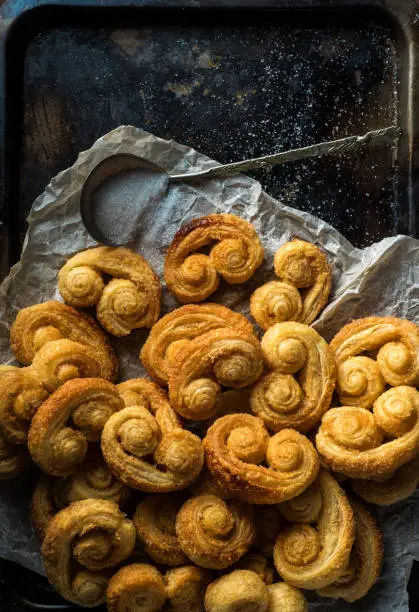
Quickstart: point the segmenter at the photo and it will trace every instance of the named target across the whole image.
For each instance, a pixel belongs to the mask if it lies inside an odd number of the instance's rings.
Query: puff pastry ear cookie
[[[248,386],[255,382],[262,373],[264,365],[263,356],[258,339],[251,334],[230,329],[218,329],[209,332],[203,336],[196,338],[180,351],[174,360],[172,373],[169,382],[169,393],[172,406],[183,417],[196,420],[205,420],[214,415],[222,407],[222,387],[228,387],[238,389]]]
[[[197,479],[204,463],[204,455],[201,440],[194,434],[182,428],[177,416],[169,403],[166,395],[156,384],[144,379],[135,379],[119,384],[118,389],[125,403],[125,408],[112,416],[107,422],[102,433],[101,446],[104,458],[111,472],[120,480],[129,487],[152,493],[164,493],[184,489]]]
[[[39,408],[31,423],[28,439],[28,445],[32,458],[44,472],[57,476],[66,476],[75,472],[86,456],[89,441],[94,442],[99,440],[103,427],[112,414],[123,408],[123,403],[115,386],[107,381],[97,378],[77,379],[69,381],[52,394]]]
[[[87,607],[94,607],[104,603],[106,589],[110,573],[108,569],[117,566],[132,554],[135,544],[135,529],[133,523],[125,517],[116,504],[103,500],[85,500],[74,503],[57,513],[48,524],[41,549],[45,570],[49,581],[62,597],[76,604]]]
[[[261,420],[249,414],[237,414],[221,417],[210,427],[204,440],[206,462],[216,481],[233,496],[249,503],[264,504],[272,504],[282,502],[299,494],[313,482],[319,472],[319,457],[311,442],[303,435],[293,429],[285,429],[270,437]]]
[[[298,239],[294,239],[284,245],[276,252],[274,260],[275,273],[281,279],[270,282],[260,287],[251,295],[250,310],[253,317],[262,329],[266,330],[276,323],[287,321],[297,321],[308,325],[312,323],[327,303],[331,288],[332,276],[331,270],[326,257],[320,249],[312,244]]]
[[[264,375],[254,386],[251,392],[250,401],[253,413],[264,421],[267,427],[273,431],[291,427],[305,433],[317,424],[330,405],[335,384],[335,365],[333,356],[326,342],[314,329],[297,322],[276,323],[264,334],[261,344],[265,358],[272,371]]]
[[[350,406],[330,409],[324,416],[316,437],[316,447],[327,465],[336,471],[352,478],[375,479],[390,477],[396,470],[416,457],[418,453],[419,443],[419,393],[415,388],[407,386],[391,387],[374,402],[373,412],[361,407]]]
[[[337,391],[341,405],[371,408],[375,401],[384,391],[387,384],[391,386],[417,386],[419,382],[419,327],[412,322],[392,317],[368,317],[363,319],[356,320],[342,328],[330,343],[330,348],[334,354],[337,366]]]
[[[65,302],[71,306],[80,307],[96,306],[98,320],[109,333],[116,336],[126,336],[134,329],[152,326],[159,319],[161,292],[159,280],[146,260],[141,255],[122,247],[115,248],[102,246],[81,252],[72,257],[60,270],[58,278],[58,288]],[[104,275],[111,277],[110,281],[105,285]]]
[[[230,284],[240,284],[248,280],[263,261],[264,249],[252,225],[243,219],[230,214],[215,214],[195,219],[181,228],[176,234],[167,252],[164,271],[165,280],[169,289],[181,303],[202,302],[218,289],[220,275]],[[208,255],[197,252],[205,246],[215,243]]]
[[[353,512],[345,493],[329,473],[322,471],[308,494],[303,494],[303,502],[297,497],[286,502],[280,507],[286,517],[292,524],[281,532],[274,547],[274,564],[281,577],[291,585],[308,589],[319,589],[332,583],[340,577],[348,565],[355,536],[355,532]],[[300,512],[302,507],[305,507],[304,513]]]
[[[380,575],[383,561],[383,550],[382,535],[374,518],[361,502],[352,497],[348,499],[355,517],[355,539],[352,549],[348,566],[338,579],[333,583],[323,588],[318,590],[319,595],[326,597],[341,598],[348,602],[354,602],[365,596]]]
[[[188,345],[190,341],[214,329],[229,328],[253,334],[253,325],[242,315],[237,313],[222,305],[210,303],[200,305],[191,304],[183,306],[162,317],[152,328],[148,337],[141,351],[140,357],[149,374],[160,384],[167,385],[172,367],[176,356],[181,349]]]
[[[22,309],[18,314],[11,328],[10,339],[11,348],[19,362],[25,365],[30,365],[36,353],[48,342],[56,340],[66,339],[93,347],[100,354],[103,365],[103,377],[111,381],[115,380],[117,374],[118,364],[116,356],[105,334],[91,317],[84,313],[80,312],[69,306],[55,301],[49,301],[44,303],[38,304]]]

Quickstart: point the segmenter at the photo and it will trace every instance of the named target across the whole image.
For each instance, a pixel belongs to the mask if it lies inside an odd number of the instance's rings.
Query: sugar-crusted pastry
[[[19,311],[10,331],[10,343],[17,360],[26,365],[30,365],[36,353],[47,343],[55,340],[66,339],[93,347],[100,354],[103,367],[103,377],[113,382],[116,378],[118,367],[118,362],[115,354],[106,336],[94,320],[86,314],[76,310],[70,306],[54,301],[42,303],[30,306]]]
[[[249,279],[262,262],[264,257],[264,249],[252,225],[243,219],[230,214],[215,214],[195,219],[182,227],[176,234],[166,254],[164,273],[166,283],[169,289],[181,303],[199,302],[207,299],[219,286],[219,274],[230,284],[243,283]],[[216,242],[208,255],[197,252],[204,247]]]
[[[98,320],[107,331],[116,336],[126,336],[134,329],[152,326],[159,317],[161,293],[160,282],[148,263],[141,255],[123,247],[116,248],[100,246],[80,252],[69,259],[61,269],[58,276],[58,288],[65,302],[71,306],[80,307],[96,306]],[[105,285],[104,275],[112,277],[110,281]]]
[[[144,379],[133,379],[118,385],[118,390],[125,403],[125,408],[112,416],[107,422],[102,433],[101,445],[104,458],[111,472],[120,480],[129,487],[152,493],[161,493],[184,489],[196,480],[203,466],[204,456],[201,440],[194,434],[182,428],[179,419],[167,400],[167,396],[156,384]]]
[[[112,414],[123,408],[123,402],[118,393],[116,386],[109,382],[98,378],[87,378],[70,380],[52,394],[39,408],[32,420],[29,432],[28,441],[29,450],[34,461],[44,472],[57,476],[66,476],[76,471],[84,459],[88,448],[88,442],[94,442],[99,440],[103,427]]]
[[[335,582],[317,591],[323,597],[341,598],[351,603],[364,597],[375,583],[381,572],[383,557],[383,550],[382,535],[374,518],[362,503],[351,496],[349,500],[354,513],[355,523],[355,539],[347,568]]]
[[[416,489],[419,482],[419,454],[411,461],[401,466],[390,476],[384,479],[378,480],[368,480],[356,479],[351,482],[354,492],[369,503],[386,506],[408,498]]]
[[[223,576],[209,585],[205,597],[205,612],[236,612],[240,611],[253,612],[307,612],[308,604],[300,590],[285,583],[278,583],[266,586],[261,578],[252,571],[239,569]]]
[[[419,442],[419,393],[415,388],[407,386],[391,387],[374,402],[373,413],[364,408],[352,406],[331,409],[324,415],[316,437],[317,449],[327,464],[334,470],[352,478],[377,479],[389,477],[400,467],[418,456]]]
[[[173,368],[169,382],[169,394],[172,406],[183,417],[196,420],[204,420],[216,414],[222,404],[222,387],[228,387],[238,389],[250,385],[256,381],[262,373],[264,364],[263,356],[258,339],[251,334],[226,328],[213,330],[204,335],[193,340],[174,357]]]
[[[326,257],[320,249],[312,244],[298,239],[294,239],[280,247],[275,255],[274,262],[275,272],[280,280],[267,283],[259,288],[251,295],[250,310],[253,317],[262,329],[266,330],[276,323],[287,321],[298,321],[308,325],[312,323],[327,303],[331,288],[332,274]]]
[[[105,602],[105,593],[109,577],[107,569],[114,567],[129,557],[135,547],[135,529],[133,523],[123,515],[115,503],[103,500],[83,500],[72,504],[55,515],[47,526],[41,550],[46,573],[49,581],[64,599],[85,607],[94,607]]]
[[[191,340],[212,330],[226,327],[245,332],[253,333],[253,325],[242,315],[233,311],[222,305],[211,303],[206,303],[201,305],[192,304],[183,306],[167,314],[154,324],[140,354],[141,360],[150,375],[160,384],[167,385],[175,356],[179,350],[188,344]]]
[[[159,571],[153,566],[146,564],[132,564],[119,569],[112,577],[109,582],[106,592],[106,600],[108,612],[125,612],[129,610],[131,612],[157,612],[162,609],[167,597],[163,579]]]
[[[212,575],[209,570],[191,565],[186,566],[169,569],[164,576],[167,598],[167,612],[204,612],[204,598],[207,585],[212,581]]]
[[[252,415],[244,414],[222,416],[209,428],[204,442],[206,462],[216,481],[234,496],[249,503],[264,504],[278,503],[296,496],[313,482],[319,472],[319,459],[315,448],[307,438],[295,430],[285,429],[270,437],[261,420]]]
[[[147,555],[154,561],[161,564],[171,566],[179,566],[190,562],[187,556],[182,550],[176,534],[175,523],[177,514],[184,501],[184,499],[178,495],[173,494],[147,496],[138,506],[133,517],[133,521],[136,528],[138,538]]]
[[[351,322],[342,328],[329,344],[335,356],[337,367],[337,391],[341,405],[370,408],[378,397],[384,392],[386,384],[393,386],[414,386],[419,384],[419,327],[412,322],[392,317],[368,317]]]
[[[255,527],[252,507],[237,500],[225,501],[213,495],[204,494],[187,500],[179,511],[176,518],[176,534],[181,548],[196,565],[211,569],[225,569],[237,561],[250,548],[255,536]]]
[[[326,342],[314,329],[297,322],[276,323],[264,334],[261,344],[265,358],[271,370],[256,382],[251,392],[250,402],[253,413],[263,420],[267,427],[273,431],[291,427],[305,433],[318,423],[330,405],[335,384],[335,366],[333,357]]]
[[[33,416],[41,404],[48,396],[48,392],[44,385],[42,379],[30,366],[29,368],[15,368],[3,371],[0,376],[0,431],[4,439],[3,452],[6,460],[8,456],[14,456],[14,451],[5,443],[24,445],[27,440],[28,430]],[[6,473],[8,468],[4,466]]]
[[[38,377],[49,392],[55,391],[59,386],[72,379],[77,378],[88,378],[94,377],[106,379],[115,379],[115,373],[109,369],[109,360],[103,356],[103,353],[88,345],[64,339],[47,342],[34,356],[32,364],[28,369]]]
[[[316,482],[321,499],[321,506],[319,512],[316,487],[312,486],[311,495],[313,502],[313,511],[311,515],[306,507],[304,522],[301,513],[301,505],[298,497],[285,502],[287,520],[293,521],[293,508],[295,503],[297,522],[291,524],[280,533],[274,548],[274,564],[281,577],[290,584],[299,588],[318,589],[330,584],[339,578],[348,565],[355,534],[354,519],[352,510],[345,493],[331,475],[325,471],[321,471]],[[309,504],[308,495],[304,495],[304,507]]]
[[[53,491],[53,487],[55,480],[50,475],[43,474],[36,483],[31,497],[30,512],[32,524],[39,541],[42,542],[44,538],[47,526],[51,520],[59,510],[54,499]]]

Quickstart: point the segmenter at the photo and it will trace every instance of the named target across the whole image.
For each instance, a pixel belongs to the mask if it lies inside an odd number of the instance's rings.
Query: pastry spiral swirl
[[[168,601],[167,612],[204,612],[204,597],[207,586],[212,580],[211,572],[203,568],[192,565],[186,565],[186,566],[169,569],[165,574],[164,579]]]
[[[316,482],[321,498],[321,508],[317,519],[307,521],[315,523],[316,527],[304,522],[298,522],[290,525],[279,536],[274,548],[274,564],[281,577],[290,584],[297,587],[309,589],[319,589],[336,581],[348,565],[355,534],[354,519],[352,510],[345,493],[331,475],[325,471],[321,471]],[[291,518],[291,510],[294,502],[297,506],[296,514],[301,519],[300,509],[301,505],[297,498],[288,502],[288,517]],[[309,519],[316,515],[315,511],[310,515],[306,508],[306,514]],[[317,501],[312,493],[312,498],[317,506]],[[304,505],[308,504],[305,498]]]
[[[251,393],[250,402],[253,413],[264,421],[268,428],[275,431],[290,427],[306,433],[319,421],[330,405],[335,384],[335,367],[332,355],[325,340],[313,329],[300,323],[287,322],[276,324],[265,332],[261,344],[265,358],[272,371],[262,377],[254,386]]]
[[[87,607],[93,607],[105,602],[105,593],[108,581],[108,573],[102,570],[116,566],[130,556],[135,547],[135,529],[133,523],[124,517],[116,504],[103,500],[85,500],[74,503],[57,513],[48,524],[41,550],[45,569],[49,581],[65,600]]]
[[[28,368],[41,380],[43,384],[50,392],[55,391],[58,387],[71,379],[93,377],[102,378],[106,380],[109,373],[108,361],[103,359],[103,355],[93,347],[66,339],[62,339],[49,342],[39,349],[33,359],[32,365]],[[113,372],[111,377],[114,378]]]
[[[419,384],[419,329],[415,324],[407,320],[390,317],[369,317],[356,320],[342,328],[329,345],[335,356],[337,367],[337,390],[341,405],[370,408],[378,397],[384,392],[386,383],[392,386],[414,386]]]
[[[312,244],[298,239],[294,239],[280,247],[275,255],[274,262],[275,272],[281,281],[272,281],[258,288],[251,297],[250,310],[253,317],[262,329],[266,330],[276,323],[287,321],[296,321],[309,325],[314,321],[326,304],[330,293],[332,278],[331,270],[326,257],[320,249]]]
[[[20,445],[26,443],[30,424],[34,414],[41,404],[47,398],[48,393],[42,382],[42,380],[30,366],[29,368],[15,368],[1,372],[0,378],[0,430],[3,438],[2,451],[4,459],[15,456],[18,464],[18,457],[23,455],[12,450],[11,443]],[[8,471],[7,462],[4,466],[6,474]],[[15,470],[10,466],[11,473]]]
[[[311,442],[297,431],[285,429],[270,438],[261,420],[254,416],[245,414],[221,416],[208,430],[204,443],[207,464],[217,481],[234,496],[249,503],[270,504],[282,502],[299,494],[315,480],[319,470],[319,458]],[[268,467],[259,464],[265,461]]]
[[[66,476],[76,471],[79,465],[85,458],[89,441],[97,441],[106,422],[113,413],[123,408],[123,403],[115,386],[107,381],[95,378],[75,379],[67,382],[50,396],[39,408],[31,423],[28,439],[28,447],[34,461],[46,473],[57,476]]]
[[[59,507],[63,507],[71,503],[85,499],[103,499],[114,502],[122,507],[130,496],[130,491],[126,486],[115,478],[108,468],[102,457],[100,450],[91,444],[83,462],[75,472],[66,478],[60,479],[56,482],[53,491],[54,497]]]
[[[237,500],[224,501],[214,495],[204,494],[188,500],[180,509],[176,518],[176,533],[181,548],[196,565],[211,569],[224,569],[236,562],[250,548],[255,536],[255,528],[252,507]]]
[[[218,304],[207,303],[200,305],[185,305],[171,312],[163,317],[153,326],[147,339],[141,351],[140,358],[148,373],[160,384],[167,385],[175,356],[181,348],[189,344],[191,340],[212,330],[226,327],[253,334],[253,328],[250,322],[242,315],[233,311],[226,307]]]
[[[160,308],[161,290],[159,280],[146,260],[140,255],[128,249],[121,247],[114,248],[101,246],[83,251],[72,257],[61,269],[58,276],[58,288],[65,302],[76,307],[96,306],[98,320],[109,333],[116,336],[124,336],[130,334],[133,329],[152,326],[158,319]],[[113,278],[105,285],[103,277],[105,274]]]
[[[131,564],[122,568],[110,579],[106,593],[107,608],[108,612],[125,612],[129,610],[131,612],[157,612],[162,609],[167,597],[163,579],[159,571],[153,566],[146,564]]]
[[[230,284],[240,284],[248,280],[263,261],[264,255],[263,247],[252,225],[243,219],[230,214],[215,214],[195,219],[181,228],[176,234],[166,254],[164,273],[165,280],[169,289],[181,303],[201,302],[212,294],[219,287],[219,274]],[[195,252],[214,242],[218,242],[211,249],[209,256]]]
[[[106,424],[102,433],[101,444],[104,458],[111,472],[120,480],[129,487],[152,493],[162,493],[184,489],[196,480],[203,466],[204,456],[201,441],[197,436],[182,428],[176,414],[171,407],[164,392],[156,384],[144,379],[134,379],[118,385],[118,389],[127,407],[111,417]]]
[[[300,590],[285,583],[278,583],[266,586],[260,577],[253,571],[239,569],[223,576],[209,585],[205,598],[205,608],[207,612],[236,612],[240,611],[251,612],[307,612],[308,604]]]
[[[325,597],[340,598],[351,603],[360,599],[365,596],[380,575],[383,561],[383,550],[382,535],[375,520],[362,503],[351,497],[349,500],[354,514],[355,522],[355,539],[352,549],[348,566],[341,576],[333,583],[319,590],[318,594]]]
[[[169,393],[171,402],[174,409],[185,418],[197,420],[204,420],[216,414],[222,404],[222,394],[221,387],[240,388],[250,385],[259,378],[263,370],[264,361],[259,342],[255,336],[230,329],[217,329],[193,340],[185,348],[181,350],[175,358],[169,382]]]
[[[388,478],[381,480],[364,480],[360,479],[352,481],[352,487],[355,493],[369,503],[385,506],[390,505],[407,498],[415,491],[419,482],[419,455],[411,461],[401,466]]]
[[[391,387],[375,401],[372,413],[364,408],[354,407],[331,408],[324,416],[316,437],[317,449],[327,464],[334,470],[352,478],[375,479],[390,477],[393,472],[416,457],[419,446],[419,392],[412,387],[407,386]]]
[[[86,314],[78,311],[68,305],[53,301],[49,301],[22,309],[18,314],[11,328],[10,335],[11,348],[18,360],[25,365],[30,365],[36,353],[48,342],[62,339],[66,339],[95,348],[100,357],[103,370],[103,377],[112,382],[117,378],[118,362],[115,354],[109,342],[103,332],[92,318]]]
[[[170,566],[179,566],[188,562],[188,558],[181,548],[176,534],[175,523],[177,514],[183,502],[183,499],[173,494],[167,495],[155,495],[145,498],[137,507],[133,520],[137,532],[137,536],[146,554],[157,563]]]

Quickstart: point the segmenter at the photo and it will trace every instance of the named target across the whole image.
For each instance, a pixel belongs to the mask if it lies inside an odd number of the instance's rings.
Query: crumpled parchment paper
[[[135,177],[130,177],[130,192],[124,193],[125,208],[120,220],[122,225],[130,224],[135,229],[131,246],[146,257],[163,282],[164,253],[177,229],[190,219],[211,213],[226,212],[236,214],[253,223],[266,249],[265,262],[248,283],[232,287],[223,284],[211,298],[248,315],[249,296],[256,286],[274,278],[273,255],[280,245],[294,236],[313,242],[325,250],[334,272],[331,301],[314,326],[328,340],[345,324],[353,318],[372,314],[405,317],[419,324],[419,241],[405,236],[387,238],[362,250],[355,248],[332,227],[310,214],[286,207],[263,192],[259,183],[243,174],[232,177],[193,184],[172,184],[162,202],[152,201],[148,207],[141,205],[141,189],[135,189]],[[29,227],[20,260],[0,286],[0,358],[2,363],[14,363],[9,346],[10,326],[19,309],[49,299],[60,299],[56,287],[57,272],[67,258],[77,251],[95,244],[84,229],[79,212],[79,196],[84,179],[99,161],[118,152],[133,153],[157,163],[171,174],[207,168],[216,162],[177,142],[163,140],[131,126],[123,126],[102,137],[87,151],[81,153],[73,166],[56,176],[34,203],[29,218]],[[419,491],[408,500],[377,511],[385,539],[385,562],[382,576],[367,596],[355,604],[319,598],[307,592],[311,610],[400,612],[408,610],[407,584],[412,560],[419,557]],[[24,478],[0,483],[0,555],[39,572],[43,572],[37,542],[30,525],[28,508],[30,491]],[[122,379],[146,375],[138,359],[138,351],[147,333],[139,330],[127,338],[113,342],[120,357]],[[163,314],[178,305],[169,292],[163,291]]]

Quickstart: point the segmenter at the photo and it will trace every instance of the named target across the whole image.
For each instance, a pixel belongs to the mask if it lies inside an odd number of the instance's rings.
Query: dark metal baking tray
[[[397,151],[387,149],[354,156],[306,161],[253,174],[268,192],[288,205],[313,212],[334,225],[358,247],[397,233],[417,235],[417,212],[419,152],[418,125],[418,69],[416,53],[419,23],[415,0],[100,0],[7,0],[0,8],[0,205],[1,275],[18,259],[25,228],[25,219],[34,198],[42,191],[52,176],[74,162],[79,151],[89,147],[95,139],[121,124],[134,124],[161,137],[181,141],[224,163],[399,123],[404,132]]]

